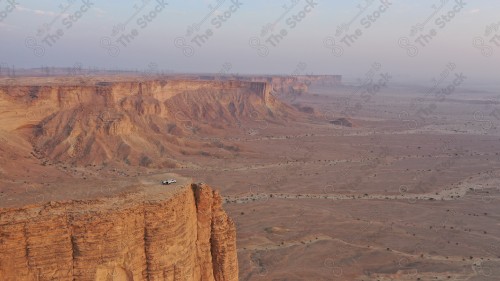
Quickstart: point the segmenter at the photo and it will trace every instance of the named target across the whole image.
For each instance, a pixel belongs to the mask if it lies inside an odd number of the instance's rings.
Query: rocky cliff
[[[11,138],[8,134],[19,136],[30,143],[38,157],[75,164],[100,164],[113,161],[129,165],[136,165],[148,167],[176,167],[176,156],[190,149],[183,138],[197,133],[204,133],[208,135],[223,134],[225,130],[238,128],[243,122],[278,122],[294,114],[294,110],[276,99],[270,94],[271,88],[266,82],[232,81],[158,80],[140,81],[117,81],[80,84],[76,81],[64,81],[39,83],[34,80],[10,86],[0,86],[0,117],[8,122],[0,122],[0,133],[4,132],[6,140]],[[200,145],[191,144],[194,154]]]
[[[94,281],[115,280],[238,280],[238,272],[235,225],[222,209],[220,195],[204,184],[190,184],[174,189],[162,189],[162,193],[154,193],[145,188],[143,192],[130,193],[116,197],[55,203],[0,209],[0,280],[6,281],[33,280],[90,280]]]
[[[237,79],[243,81],[262,82],[267,84],[272,95],[282,101],[288,103],[292,103],[296,100],[298,96],[309,93],[309,89],[311,86],[330,87],[342,85],[342,75],[305,75],[293,74],[286,76],[253,76],[249,77],[243,76],[237,76]],[[221,79],[232,79],[232,76],[228,76]]]

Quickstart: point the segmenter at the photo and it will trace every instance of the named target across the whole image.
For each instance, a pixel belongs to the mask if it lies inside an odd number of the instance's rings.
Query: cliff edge
[[[161,193],[151,192],[147,189],[114,197],[91,200],[75,200],[67,202],[52,202],[41,205],[30,205],[19,208],[0,208],[0,280],[8,281],[29,280],[90,280],[94,281],[117,280],[238,280],[238,268],[235,225],[222,208],[220,195],[205,184],[187,184]]]

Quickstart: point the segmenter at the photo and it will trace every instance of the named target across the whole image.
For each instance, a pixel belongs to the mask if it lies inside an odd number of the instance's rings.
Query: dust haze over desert
[[[357,1],[285,0],[93,1],[89,0],[27,1],[3,0],[0,9],[0,281],[27,280],[197,280],[353,280],[358,281],[419,280],[500,280],[500,90],[498,67],[500,60],[500,1],[423,0],[418,1],[362,0]]]

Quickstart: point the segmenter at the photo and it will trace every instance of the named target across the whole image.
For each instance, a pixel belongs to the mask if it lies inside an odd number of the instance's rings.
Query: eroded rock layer
[[[119,280],[238,280],[238,270],[235,225],[222,208],[220,195],[204,184],[192,184],[180,188],[168,196],[151,196],[147,191],[110,198],[89,201],[53,202],[38,206],[34,205],[0,210],[0,280],[86,280],[90,281]]]
[[[279,122],[295,113],[294,109],[282,103],[270,94],[270,85],[264,82],[236,81],[211,81],[151,80],[149,81],[115,82],[99,82],[92,84],[51,83],[8,86],[0,86],[0,116],[5,122],[0,123],[0,137],[8,141],[17,142],[20,138],[39,158],[81,165],[99,165],[104,163],[113,162],[129,165],[160,168],[172,168],[177,166],[176,158],[183,153],[196,153],[197,148],[189,149],[199,144],[188,144],[185,138],[199,132],[208,135],[215,135],[228,130],[240,128],[243,122]],[[3,146],[0,138],[0,151]]]

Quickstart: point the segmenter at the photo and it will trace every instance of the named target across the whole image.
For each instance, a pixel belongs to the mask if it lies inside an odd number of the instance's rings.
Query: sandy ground
[[[494,92],[471,97],[465,92],[459,92],[454,98],[434,103],[436,107],[432,114],[416,115],[419,106],[429,106],[421,101],[417,107],[411,103],[421,95],[417,89],[396,87],[381,92],[369,102],[362,102],[362,108],[350,116],[358,126],[351,128],[332,125],[329,121],[340,117],[352,89],[347,88],[314,88],[315,95],[303,96],[294,101],[304,106],[314,107],[319,118],[285,127],[271,124],[242,131],[240,135],[220,137],[220,142],[237,144],[245,153],[183,159],[188,163],[197,163],[192,167],[175,171],[220,187],[226,198],[226,208],[237,223],[241,280],[497,280],[500,275],[500,220],[498,207],[500,192],[500,122],[489,114],[497,105],[493,102]],[[483,112],[482,120],[477,112]]]
[[[73,200],[91,200],[103,198],[108,198],[127,193],[132,194],[136,194],[144,199],[151,200],[158,198],[167,198],[177,191],[182,187],[192,183],[193,179],[184,177],[173,173],[145,172],[147,173],[130,178],[118,177],[104,173],[99,178],[91,177],[85,180],[75,180],[75,178],[63,177],[47,185],[30,183],[21,188],[21,184],[17,185],[8,185],[9,188],[3,189],[0,198],[0,208],[16,208],[28,205],[33,205],[44,204],[51,201],[58,202]],[[162,185],[160,181],[173,178],[178,182],[168,185]]]

